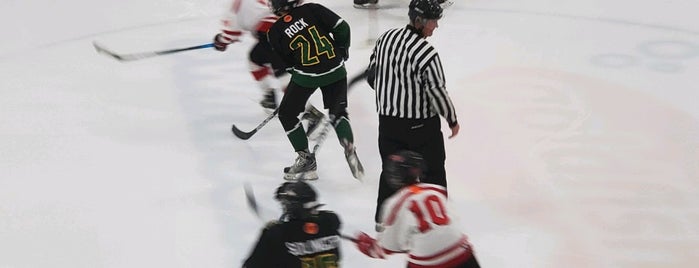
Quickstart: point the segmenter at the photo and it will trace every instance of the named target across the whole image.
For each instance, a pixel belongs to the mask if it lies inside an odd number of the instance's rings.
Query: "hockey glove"
[[[375,258],[379,258],[383,259],[385,255],[382,248],[377,244],[376,240],[365,233],[361,231],[356,237],[356,244],[358,249],[364,254],[370,257]]]
[[[217,34],[214,38],[214,48],[219,51],[225,51],[228,45],[232,43],[238,42],[240,37],[243,33],[240,31],[225,31],[222,33]]]
[[[348,48],[342,47],[338,47],[337,50],[337,54],[341,56],[343,60],[343,61],[347,61],[349,57],[349,52]]]

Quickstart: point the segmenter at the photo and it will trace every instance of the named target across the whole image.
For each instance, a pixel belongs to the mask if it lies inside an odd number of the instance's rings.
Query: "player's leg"
[[[384,172],[384,168],[388,156],[402,150],[408,149],[408,145],[405,141],[404,135],[407,133],[403,131],[406,128],[401,119],[395,119],[383,116],[379,118],[379,131],[378,143],[379,151],[382,163],[382,171],[380,175],[377,200],[375,214],[375,221],[377,224],[377,231],[379,231],[381,220],[381,208],[385,200],[395,193],[396,189],[391,188],[386,179],[387,174]]]
[[[416,130],[411,136],[411,145],[412,143],[411,149],[423,155],[427,167],[425,175],[421,180],[423,182],[435,184],[447,187],[445,164],[446,155],[445,151],[443,134],[440,129],[441,125],[439,116],[424,121],[424,126]]]
[[[306,103],[315,90],[310,88],[301,87],[293,82],[290,82],[279,106],[279,119],[292,146],[298,155],[294,164],[284,169],[285,175],[285,179],[304,179],[308,180],[317,179],[316,170],[316,163],[315,156],[311,154],[308,148],[308,140],[304,129],[298,117],[303,112]]]
[[[363,167],[356,153],[356,147],[354,141],[353,133],[347,110],[347,81],[346,77],[329,85],[321,87],[324,107],[328,109],[332,119],[332,125],[337,135],[338,139],[344,150],[344,154],[354,177],[360,179],[363,177],[364,171]]]

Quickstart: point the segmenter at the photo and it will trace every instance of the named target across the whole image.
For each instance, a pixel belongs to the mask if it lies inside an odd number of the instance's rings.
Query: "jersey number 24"
[[[315,65],[321,62],[318,56],[324,55],[329,59],[335,58],[334,48],[328,37],[320,34],[315,25],[307,29],[308,33],[312,40],[307,40],[309,39],[304,35],[298,35],[291,41],[289,45],[292,50],[300,49],[301,59],[302,66],[308,66]],[[312,48],[316,48],[314,52]],[[311,46],[311,41],[314,43]]]

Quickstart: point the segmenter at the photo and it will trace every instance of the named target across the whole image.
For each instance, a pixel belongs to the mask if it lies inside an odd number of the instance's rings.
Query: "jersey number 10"
[[[449,224],[450,220],[448,216],[445,212],[444,206],[440,199],[435,195],[428,195],[422,202],[425,209],[420,206],[416,200],[411,201],[410,208],[411,212],[415,215],[418,221],[419,225],[419,231],[423,233],[428,231],[432,229],[431,225],[427,222],[426,215],[429,216],[429,220],[434,224],[440,226]],[[427,213],[424,213],[425,211],[426,209]]]

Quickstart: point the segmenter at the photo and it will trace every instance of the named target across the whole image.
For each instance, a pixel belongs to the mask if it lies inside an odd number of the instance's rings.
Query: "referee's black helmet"
[[[410,20],[414,22],[418,17],[425,19],[440,19],[443,14],[443,9],[438,0],[412,0],[409,6],[409,11],[408,13]]]

